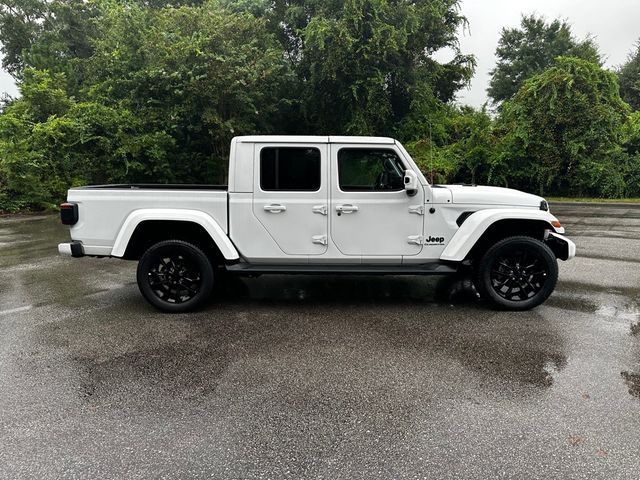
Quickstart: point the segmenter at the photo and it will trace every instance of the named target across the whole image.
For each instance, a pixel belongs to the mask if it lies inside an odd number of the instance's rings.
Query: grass
[[[640,204],[640,198],[621,198],[617,199],[599,198],[582,198],[560,197],[548,197],[547,200],[552,203],[555,202],[582,203],[635,203]]]

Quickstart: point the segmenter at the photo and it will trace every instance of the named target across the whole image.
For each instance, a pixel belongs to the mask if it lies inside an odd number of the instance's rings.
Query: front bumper
[[[562,260],[569,260],[575,257],[576,253],[576,246],[574,242],[562,235],[549,231],[548,230],[545,239],[545,243],[549,246],[556,256],[558,258]]]
[[[74,257],[75,258],[82,257],[85,255],[83,246],[81,242],[77,241],[71,241],[73,242],[61,243],[58,246],[58,250],[60,254]]]

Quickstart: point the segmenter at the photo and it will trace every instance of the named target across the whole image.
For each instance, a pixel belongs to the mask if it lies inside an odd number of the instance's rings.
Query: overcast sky
[[[462,52],[475,54],[477,61],[477,70],[470,89],[461,91],[458,96],[459,102],[480,106],[487,100],[486,91],[490,71],[495,64],[495,50],[502,27],[518,26],[522,13],[538,13],[550,19],[559,17],[568,19],[572,25],[574,34],[581,38],[589,34],[594,36],[606,61],[606,66],[613,67],[622,63],[640,37],[640,0],[462,0],[462,11],[469,21],[469,30],[460,35]],[[12,78],[5,72],[0,72],[0,91],[16,96],[17,90]],[[447,60],[451,52],[440,52],[438,56],[441,60]]]
[[[560,17],[568,20],[572,26],[573,33],[580,38],[590,34],[594,36],[606,61],[606,66],[613,67],[622,64],[640,37],[640,0],[462,0],[462,11],[469,21],[469,30],[460,37],[462,52],[476,55],[477,64],[476,73],[470,89],[461,91],[458,96],[459,102],[479,106],[487,100],[486,91],[489,79],[489,71],[494,67],[496,60],[494,53],[503,27],[518,27],[522,13],[536,13],[551,19]],[[447,53],[443,51],[442,56],[446,60]]]

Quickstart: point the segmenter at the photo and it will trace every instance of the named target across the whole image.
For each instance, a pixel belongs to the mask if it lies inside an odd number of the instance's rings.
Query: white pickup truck
[[[224,270],[238,275],[281,274],[364,274],[417,275],[454,274],[464,270],[471,272],[480,295],[499,307],[514,310],[531,309],[546,300],[556,287],[558,272],[557,259],[568,260],[575,256],[575,244],[563,236],[564,230],[543,198],[510,189],[469,185],[430,185],[403,146],[392,138],[321,136],[246,136],[234,138],[231,142],[228,186],[137,184],[89,186],[69,189],[67,202],[61,205],[61,221],[70,226],[72,242],[59,244],[59,252],[75,257],[106,256],[138,261],[137,280],[141,293],[154,306],[167,312],[184,312],[197,308],[207,300]]]

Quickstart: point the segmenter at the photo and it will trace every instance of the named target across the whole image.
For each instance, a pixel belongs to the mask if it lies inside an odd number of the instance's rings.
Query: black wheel
[[[558,269],[556,257],[548,246],[539,240],[529,237],[520,236],[503,239],[492,246],[481,258],[476,268],[476,285],[482,296],[501,308],[512,310],[526,310],[536,307],[545,301],[555,289],[558,276]]]
[[[160,310],[175,313],[191,311],[195,309],[208,299],[212,291],[214,278],[212,265],[207,256],[196,246],[182,240],[166,240],[158,243],[149,248],[143,255],[139,262],[137,270],[137,280],[140,291],[147,301]]]

